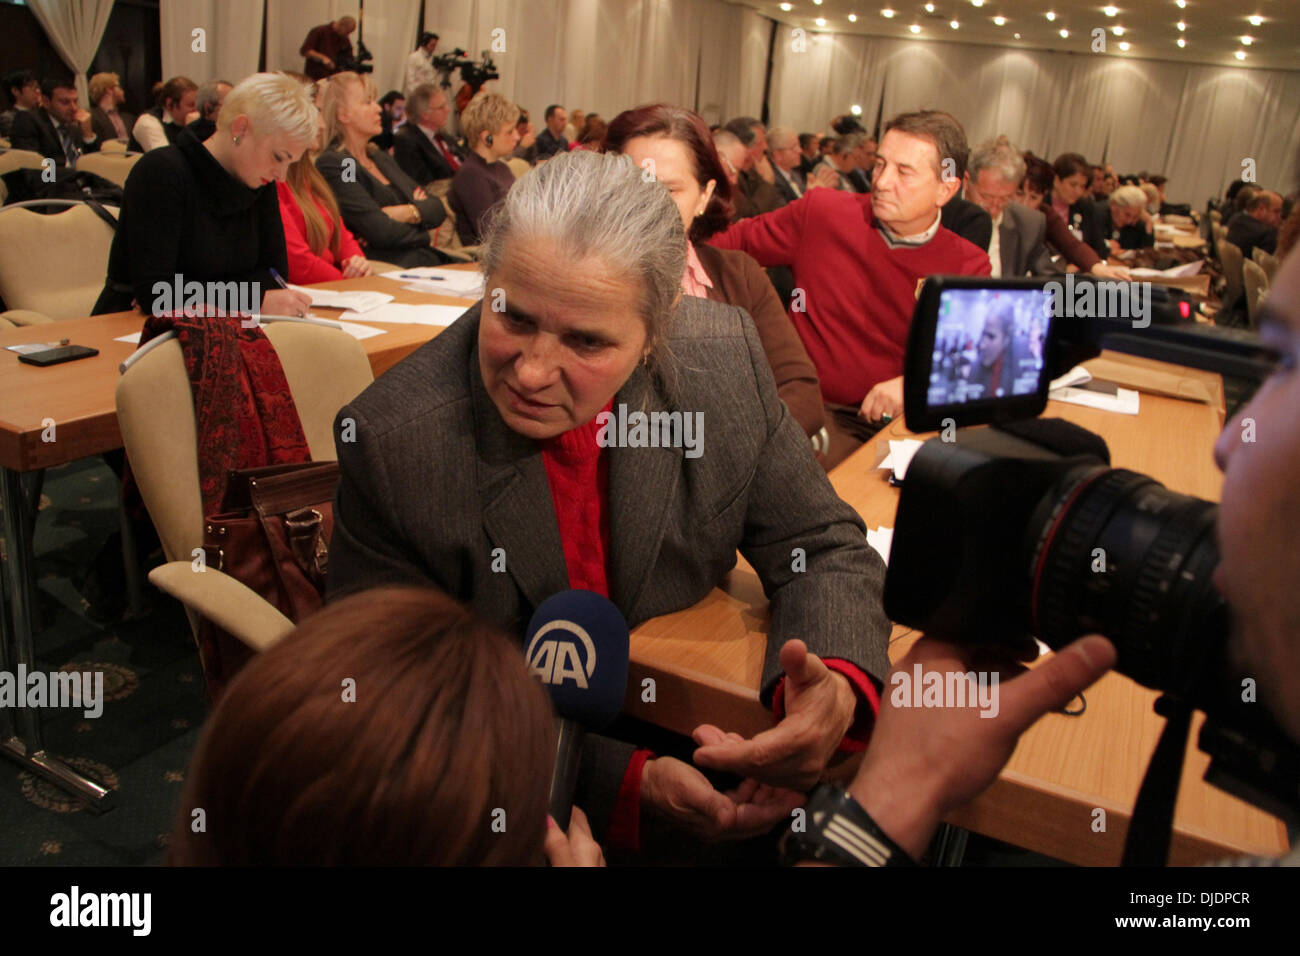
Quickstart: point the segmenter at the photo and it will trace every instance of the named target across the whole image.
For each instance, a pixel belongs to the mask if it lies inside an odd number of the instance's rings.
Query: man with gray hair
[[[858,171],[857,157],[867,138],[863,133],[851,133],[837,138],[829,153],[824,156],[821,165],[835,174],[838,190],[849,192],[866,193],[870,191],[869,183],[864,180],[855,181],[851,175]]]
[[[1113,254],[1125,249],[1137,249],[1154,246],[1154,226],[1152,218],[1146,209],[1147,197],[1139,187],[1131,185],[1119,186],[1111,192],[1107,201],[1097,203],[1102,240],[1109,246],[1107,252]]]
[[[746,218],[775,210],[785,205],[786,201],[775,185],[776,175],[767,154],[768,145],[765,126],[758,120],[751,117],[738,117],[724,124],[723,129],[735,136],[748,154],[742,166],[737,164],[739,196],[735,196],[738,218]]]
[[[798,134],[792,129],[777,126],[768,133],[768,140],[775,177],[774,185],[787,203],[799,199],[807,187],[807,181],[800,164],[801,156]]]
[[[1045,245],[1046,219],[1044,214],[1012,200],[1027,170],[1022,155],[1004,136],[982,143],[971,153],[964,179],[964,197],[982,208],[992,219],[993,226],[988,251],[993,277],[1012,277],[1053,274],[1062,271],[1053,265],[1050,253]]]
[[[451,112],[446,93],[438,84],[427,83],[416,86],[407,100],[407,115],[411,119],[394,133],[394,158],[404,172],[432,194],[444,195],[452,178],[464,160],[464,154],[456,143],[446,136],[443,129]]]
[[[1256,247],[1270,254],[1276,253],[1279,226],[1281,222],[1282,198],[1279,193],[1269,190],[1258,190],[1253,192],[1244,209],[1231,217],[1227,224],[1227,240],[1241,248],[1245,258],[1250,260]]]
[[[198,118],[188,124],[189,128],[201,142],[206,140],[216,132],[217,119],[225,97],[234,86],[230,83],[219,79],[204,84],[198,88],[195,108],[199,114]]]

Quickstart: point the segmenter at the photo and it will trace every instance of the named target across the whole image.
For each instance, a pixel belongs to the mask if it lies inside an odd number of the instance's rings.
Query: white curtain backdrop
[[[93,61],[112,9],[113,0],[28,0],[28,5],[61,57],[74,74],[80,102],[88,104],[88,82],[85,76]]]
[[[260,41],[262,35],[264,0],[167,0],[160,5],[160,25],[163,80],[178,75],[187,76],[199,84],[219,79],[235,84],[257,70]],[[193,31],[198,28],[205,30],[205,52],[195,52]]]
[[[772,123],[807,131],[824,130],[832,117],[859,103],[868,129],[900,112],[924,108],[946,109],[961,121],[972,144],[999,134],[1049,160],[1064,151],[1080,152],[1092,162],[1112,162],[1120,172],[1158,171],[1169,177],[1169,200],[1200,206],[1242,173],[1245,160],[1254,160],[1257,180],[1287,193],[1296,179],[1295,157],[1300,146],[1300,72],[1236,69],[1115,57],[1029,51],[967,44],[828,34],[809,36],[801,53],[789,26],[778,27],[769,105]]]
[[[419,0],[367,0],[365,5],[364,42],[373,55],[373,79],[380,96],[392,89],[402,90],[406,57],[414,50],[418,31]],[[360,20],[359,5],[353,0],[266,0],[267,46],[267,69],[272,70],[288,69],[301,72],[305,63],[299,51],[309,31],[314,27],[348,15]],[[360,32],[353,32],[351,38],[355,53]]]

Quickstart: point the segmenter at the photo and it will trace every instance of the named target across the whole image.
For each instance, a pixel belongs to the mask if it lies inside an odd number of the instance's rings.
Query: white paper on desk
[[[890,450],[878,467],[891,470],[895,478],[901,481],[905,479],[906,472],[912,458],[924,443],[916,439],[889,440]]]
[[[115,341],[138,345],[140,341],[141,332],[135,332],[123,336],[117,337],[113,340]]]
[[[1199,274],[1204,263],[1202,259],[1197,260],[1164,270],[1158,270],[1143,268],[1133,268],[1129,270],[1131,276],[1135,276],[1175,278],[1193,277]]]
[[[385,334],[385,330],[374,328],[366,325],[362,325],[351,322],[339,320],[333,320],[345,331],[358,340],[362,340],[379,335]]]
[[[1117,387],[1116,394],[1111,394],[1085,389],[1067,387],[1049,392],[1049,399],[1135,416],[1139,413],[1140,400],[1138,391]]]
[[[411,281],[414,276],[421,291],[460,297],[479,298],[483,295],[484,282],[482,274],[476,270],[453,269],[442,267],[427,266],[410,268],[392,272],[384,273],[383,277],[399,281]]]
[[[49,343],[35,343],[6,346],[7,350],[23,355],[28,354],[32,354],[62,347],[61,343],[57,342]],[[137,338],[140,333],[136,333]]]
[[[362,320],[367,323],[415,324],[446,327],[457,319],[467,310],[462,306],[434,305],[416,305],[396,303],[391,303],[362,314],[346,311],[340,318],[345,321]]]
[[[1049,391],[1053,391],[1061,388],[1072,387],[1087,383],[1092,380],[1091,373],[1081,365],[1076,365],[1060,377],[1051,381],[1049,385]]]
[[[361,290],[353,291],[311,288],[290,284],[288,288],[308,295],[311,299],[311,304],[316,307],[344,309],[359,313],[366,312],[393,301],[394,296],[382,292]]]
[[[867,543],[880,554],[881,558],[888,564],[892,542],[893,528],[879,527],[875,529],[867,529],[866,534]]]
[[[449,290],[445,287],[433,282],[424,282],[416,280],[409,280],[402,285],[403,290],[424,294],[434,294],[448,297],[475,301],[482,298],[482,287],[480,286],[478,292],[473,294]]]

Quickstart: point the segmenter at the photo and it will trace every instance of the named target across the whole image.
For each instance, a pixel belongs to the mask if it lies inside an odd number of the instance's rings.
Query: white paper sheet
[[[374,328],[370,326],[357,324],[352,322],[337,320],[337,324],[345,331],[358,340],[362,340],[379,335],[385,334],[385,330]]]
[[[1158,270],[1143,268],[1133,268],[1129,270],[1132,276],[1179,278],[1193,277],[1199,274],[1204,263],[1203,259],[1199,259],[1164,270]]]
[[[901,481],[905,479],[907,469],[912,458],[924,443],[914,439],[906,439],[902,440],[889,440],[890,450],[878,467],[892,471],[895,478]]]
[[[879,527],[875,529],[867,529],[866,534],[867,543],[879,553],[884,562],[888,564],[892,542],[893,528]]]
[[[117,337],[113,340],[115,341],[138,345],[141,337],[141,332],[135,332],[123,336]]]
[[[451,324],[466,311],[465,307],[442,305],[415,305],[396,303],[391,303],[362,314],[347,311],[339,318],[344,321],[362,320],[367,323],[416,324],[444,327]]]
[[[476,299],[483,295],[483,277],[479,271],[431,267],[415,267],[392,272],[384,273],[383,277],[398,281],[411,283],[415,290],[429,293]]]
[[[1138,391],[1118,387],[1115,395],[1091,390],[1067,387],[1049,392],[1049,399],[1130,415],[1139,414],[1140,400]]]
[[[310,296],[312,305],[316,307],[345,309],[354,312],[366,312],[393,301],[394,296],[376,291],[349,291],[326,289],[316,289],[289,284],[289,288]]]

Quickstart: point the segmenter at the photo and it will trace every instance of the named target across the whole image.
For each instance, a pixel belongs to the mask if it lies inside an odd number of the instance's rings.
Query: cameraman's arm
[[[876,725],[868,750],[849,791],[885,833],[915,859],[920,859],[943,816],[981,794],[996,778],[1013,753],[1019,737],[1041,717],[1061,708],[1113,666],[1117,656],[1110,642],[1094,634],[1078,640],[1026,672],[993,685],[992,705],[986,712],[974,707],[908,707],[916,667],[945,674],[972,671],[972,650],[922,637],[895,667],[887,680]]]

